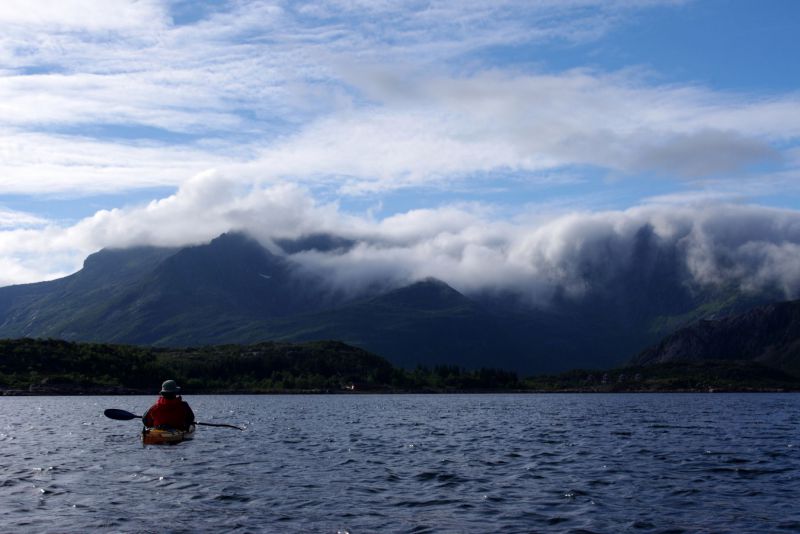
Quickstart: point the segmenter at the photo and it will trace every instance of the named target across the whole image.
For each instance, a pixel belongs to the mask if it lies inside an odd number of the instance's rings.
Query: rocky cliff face
[[[644,365],[679,361],[720,360],[744,360],[760,362],[794,372],[800,372],[800,300],[757,307],[747,312],[717,320],[702,320],[675,332],[656,345],[642,352],[632,360],[634,364]]]

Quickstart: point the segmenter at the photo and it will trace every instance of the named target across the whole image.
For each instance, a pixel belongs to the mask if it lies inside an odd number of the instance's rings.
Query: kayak
[[[142,432],[142,441],[144,445],[155,445],[168,444],[170,445],[179,443],[183,441],[193,439],[196,426],[192,424],[187,431],[168,428],[144,428]]]

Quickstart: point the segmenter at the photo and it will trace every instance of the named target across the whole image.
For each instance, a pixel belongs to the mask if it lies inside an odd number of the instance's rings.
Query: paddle
[[[123,420],[141,419],[143,416],[132,414],[134,413],[119,409],[106,409],[103,414],[109,418],[117,420]],[[201,422],[195,422],[196,425],[231,428],[243,431],[245,428],[227,424],[217,424]]]

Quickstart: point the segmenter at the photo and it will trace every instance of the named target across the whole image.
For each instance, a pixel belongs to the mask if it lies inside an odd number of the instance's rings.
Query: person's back
[[[145,427],[167,427],[182,430],[187,430],[194,421],[194,414],[188,403],[182,400],[178,393],[180,389],[177,385],[174,380],[166,380],[162,386],[161,395],[154,405],[149,408],[142,417]]]

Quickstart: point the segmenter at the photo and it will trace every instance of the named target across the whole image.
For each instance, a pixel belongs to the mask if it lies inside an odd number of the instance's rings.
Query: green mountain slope
[[[800,375],[800,300],[757,307],[743,313],[715,320],[702,320],[673,333],[654,346],[641,352],[632,362],[638,365],[647,365],[676,362],[690,362],[708,360],[743,360],[761,363]]]
[[[504,329],[499,318],[487,312],[477,304],[441,281],[430,279],[374,297],[355,302],[333,310],[293,317],[269,324],[270,333],[277,338],[296,341],[333,338],[358,346],[365,347],[388,358],[397,365],[409,367],[417,365],[457,364],[473,368],[484,366],[507,368],[519,368],[518,354],[510,351],[508,341],[503,335]]]

